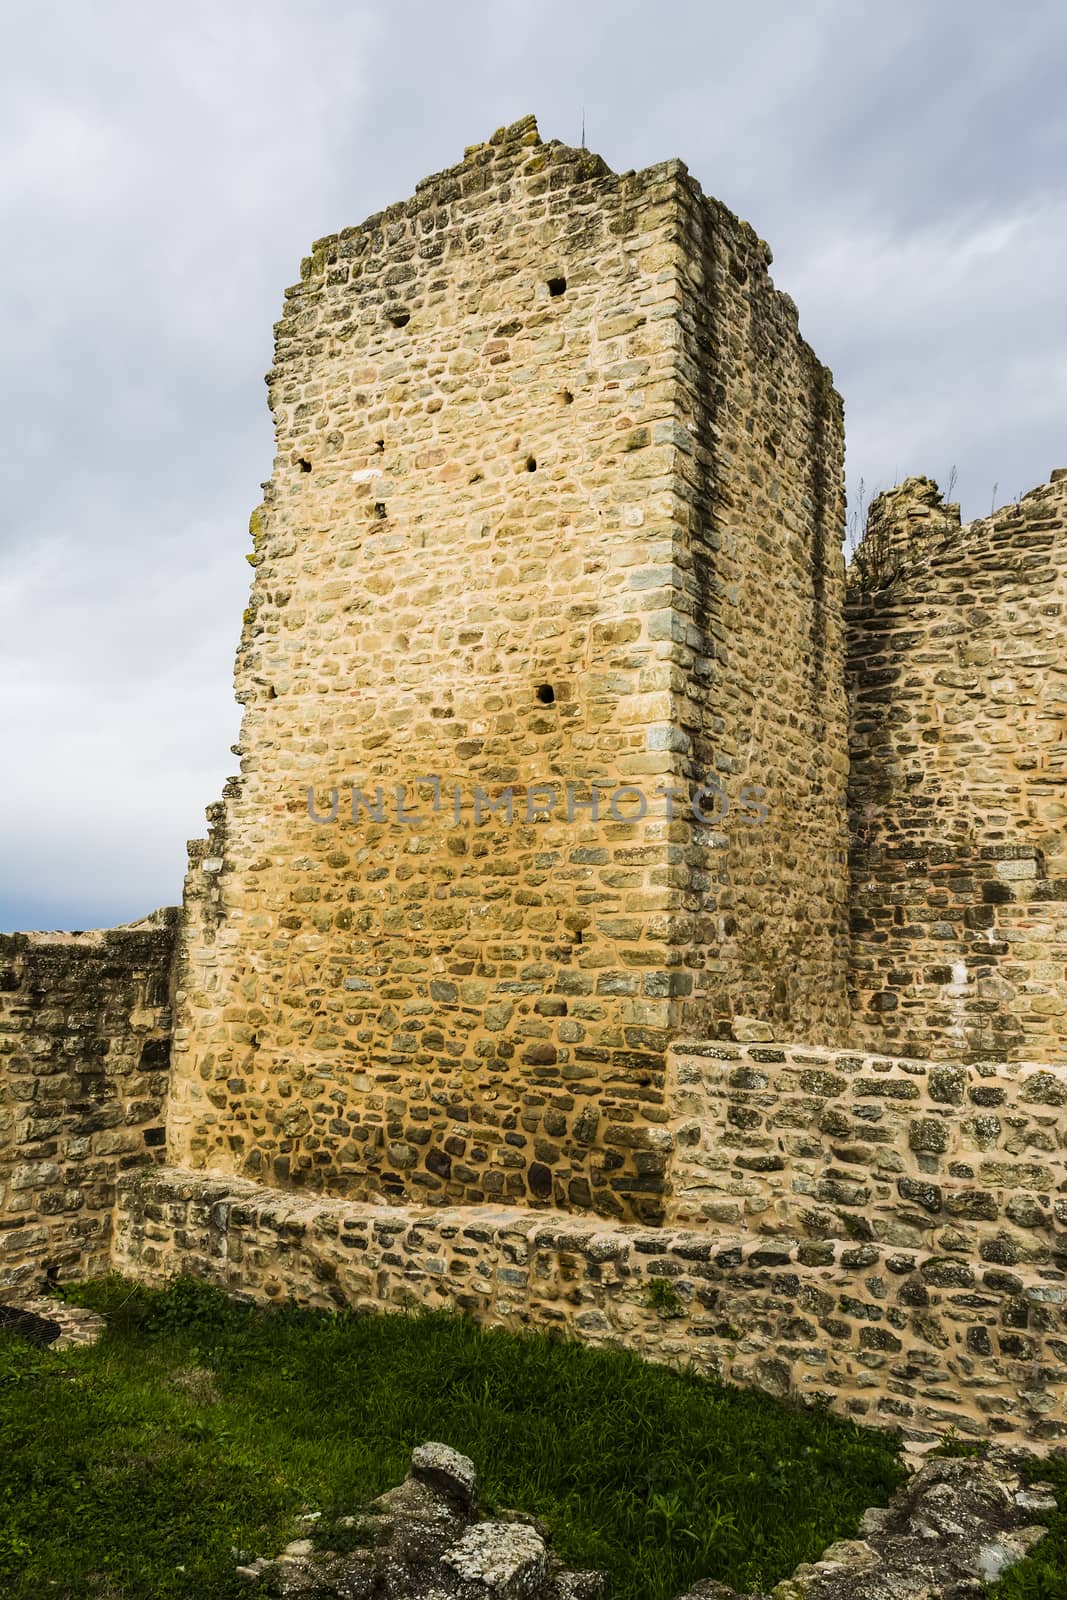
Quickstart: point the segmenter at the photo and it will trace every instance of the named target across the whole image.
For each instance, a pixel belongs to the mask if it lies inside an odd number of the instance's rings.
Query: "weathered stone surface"
[[[773,1041],[778,1035],[773,1024],[757,1018],[742,1016],[734,1016],[731,1031],[734,1040],[741,1043],[752,1043]]]
[[[681,1600],[961,1600],[1023,1558],[1046,1533],[1033,1518],[1056,1511],[1056,1499],[1042,1485],[1024,1489],[1010,1461],[999,1451],[993,1465],[970,1459],[929,1458],[885,1509],[873,1508],[864,1515],[861,1538],[832,1544],[817,1562],[802,1565],[767,1596],[738,1596],[728,1586],[709,1580],[696,1584]],[[294,1540],[275,1562],[262,1558],[236,1570],[275,1596],[314,1596],[316,1600],[583,1600],[595,1600],[604,1592],[601,1574],[564,1572],[554,1559],[535,1520],[512,1512],[504,1519],[477,1521],[414,1472],[403,1485],[342,1520],[362,1538],[361,1547],[344,1556],[316,1549],[313,1539]],[[434,1456],[446,1451],[451,1471],[474,1487],[474,1465],[442,1445],[420,1447]]]
[[[873,1245],[919,1248],[930,1258],[950,1258],[910,1276],[899,1292],[909,1306],[925,1304],[917,1277],[983,1293],[988,1270],[1024,1262],[1055,1285],[1065,1262],[1064,1225],[1052,1197],[1067,1186],[1067,1155],[1058,1137],[1050,1139],[1048,1104],[1067,1083],[1067,1067],[1021,1062],[963,1064],[949,1068],[937,1063],[783,1044],[771,1049],[713,1046],[698,1042],[678,1042],[669,1052],[665,1100],[674,1141],[668,1168],[667,1223],[702,1229],[725,1225],[793,1239],[868,1239]],[[974,1114],[979,1095],[1011,1105],[1010,1115]],[[981,1385],[976,1385],[975,1421],[985,1428],[977,1398]],[[976,1332],[971,1347],[977,1356],[984,1347]]]
[[[475,1471],[471,1460],[441,1443],[428,1443],[416,1448],[411,1455],[411,1476],[454,1504],[459,1511],[472,1516],[477,1511],[476,1479]]]
[[[469,1527],[460,1538],[445,1551],[441,1563],[466,1582],[479,1584],[489,1595],[499,1596],[501,1600],[532,1600],[542,1589],[548,1574],[548,1554],[543,1540],[533,1528],[518,1523],[506,1524],[488,1522]]]
[[[566,1572],[552,1556],[534,1520],[515,1514],[491,1520],[474,1521],[477,1496],[474,1463],[443,1444],[429,1443],[414,1450],[408,1479],[395,1489],[342,1520],[361,1539],[361,1547],[342,1555],[316,1548],[315,1539],[293,1541],[275,1562],[261,1557],[236,1571],[276,1596],[313,1596],[315,1600],[597,1600],[603,1589],[601,1574]]]

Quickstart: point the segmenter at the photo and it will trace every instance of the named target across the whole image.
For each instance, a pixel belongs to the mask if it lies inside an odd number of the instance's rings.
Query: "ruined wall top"
[[[1047,499],[1067,477],[1067,467],[1052,470],[1049,480],[991,512],[989,516],[961,524],[960,503],[946,501],[937,481],[925,476],[908,476],[898,485],[875,496],[868,510],[864,534],[851,562],[848,575],[850,592],[871,592],[890,585],[899,577],[912,574],[924,563],[944,555],[951,561],[953,549],[969,552],[968,560],[982,561],[982,541],[994,527],[1014,520],[1020,508],[1031,509],[1030,502]]]
[[[1067,859],[1062,828],[1067,804],[1067,747],[1064,742],[1063,619],[1067,612],[1067,471],[1057,470],[1050,481],[986,517],[959,527],[957,508],[944,506],[931,480],[910,480],[874,505],[867,564],[851,577],[847,607],[852,851],[851,962],[854,1042],[915,1055],[1062,1059],[1067,1008]]]
[[[897,486],[876,496],[869,509],[863,538],[855,554],[850,573],[850,582],[856,586],[873,587],[889,582],[905,566],[913,566],[933,544],[959,531],[961,524],[959,503],[945,503],[942,491],[932,478],[921,476],[910,476]]]
[[[302,284],[322,274],[330,250],[358,236],[380,232],[427,209],[474,195],[491,187],[502,168],[522,160],[526,171],[549,170],[553,157],[565,157],[571,169],[565,180],[557,177],[550,187],[560,189],[566,183],[601,178],[642,187],[672,177],[685,177],[697,188],[684,161],[675,157],[642,169],[616,174],[600,155],[583,147],[568,147],[558,140],[542,140],[535,115],[530,114],[495,131],[489,139],[466,147],[463,160],[417,181],[412,198],[395,203],[355,224],[315,240],[310,255],[301,262]],[[734,217],[723,204],[705,195],[706,200],[732,222],[754,263],[768,269],[773,259],[771,248],[746,221]],[[539,168],[531,168],[528,159],[535,150],[545,157]],[[796,313],[795,304],[784,294],[782,300]],[[286,292],[290,295],[301,293],[300,283]]]

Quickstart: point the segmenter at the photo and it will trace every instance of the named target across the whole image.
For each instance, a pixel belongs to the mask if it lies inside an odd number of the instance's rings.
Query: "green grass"
[[[539,1335],[514,1336],[447,1315],[362,1317],[291,1310],[254,1311],[188,1279],[154,1292],[111,1278],[66,1293],[109,1316],[108,1334],[88,1351],[40,1352],[12,1336],[0,1336],[0,1591],[7,1600],[227,1600],[250,1592],[233,1574],[233,1549],[272,1557],[297,1530],[294,1518],[305,1507],[335,1519],[403,1478],[412,1445],[435,1438],[474,1458],[485,1509],[515,1508],[541,1516],[568,1566],[609,1570],[616,1600],[670,1600],[702,1576],[745,1588],[766,1588],[836,1538],[852,1534],[865,1507],[885,1502],[902,1476],[893,1438],[835,1417],[648,1364],[626,1353],[598,1351]]]

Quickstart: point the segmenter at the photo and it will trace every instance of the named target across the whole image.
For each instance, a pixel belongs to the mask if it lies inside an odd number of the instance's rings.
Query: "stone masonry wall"
[[[668,1080],[669,1133],[673,1141],[668,1224],[708,1229],[726,1228],[778,1237],[836,1238],[943,1255],[970,1271],[980,1263],[1049,1272],[1051,1282],[1067,1281],[1067,1064],[930,1062],[784,1046],[741,1047],[704,1042],[679,1044],[672,1052]]]
[[[168,1075],[170,974],[177,913],[172,909],[134,927],[79,934],[24,933],[0,935],[0,1283],[89,1276],[109,1270],[116,1181],[121,1173],[165,1157],[164,1109]]]
[[[827,1239],[782,1239],[635,1226],[521,1208],[377,1207],[170,1169],[155,1169],[122,1181],[115,1265],[143,1281],[161,1283],[173,1272],[186,1271],[258,1300],[381,1310],[454,1308],[496,1326],[550,1328],[594,1344],[622,1344],[653,1360],[692,1363],[698,1370],[783,1395],[819,1399],[861,1420],[897,1425],[913,1441],[931,1441],[950,1426],[964,1436],[1050,1442],[1067,1436],[1067,1339],[1062,1272],[997,1266],[918,1249]]]
[[[622,1343],[653,1359],[688,1362],[732,1381],[826,1401],[858,1418],[899,1426],[917,1442],[953,1426],[960,1434],[1046,1442],[1067,1438],[1067,1160],[1062,1107],[1067,1103],[1067,1065],[928,1062],[782,1044],[752,1045],[707,1041],[678,1044],[669,1051],[664,1122],[659,1127],[668,1191],[665,1226],[651,1228],[524,1208],[378,1206],[292,1192],[186,1170],[156,1169],[123,1182],[114,1260],[119,1269],[151,1282],[185,1270],[258,1298],[379,1309],[448,1306],[501,1325],[553,1327],[586,1341]]]
[[[413,199],[317,243],[287,298],[268,381],[279,454],[251,528],[255,576],[237,658],[241,766],[191,850],[184,909],[105,933],[0,935],[0,1283],[123,1270],[150,1282],[187,1270],[256,1298],[366,1307],[449,1306],[509,1327],[544,1326],[896,1424],[918,1442],[946,1429],[1034,1442],[1067,1439],[1067,790],[1067,473],[966,529],[930,479],[910,479],[876,501],[844,595],[841,401],[770,278],[767,245],[695,184],[680,161],[617,176],[590,152],[543,143],[527,118],[419,186]]]
[[[849,685],[852,709],[851,754],[853,1040],[861,1047],[919,1056],[1064,1061],[1067,1020],[1067,674],[1063,638],[1067,609],[1067,470],[986,520],[958,528],[958,507],[945,507],[932,481],[912,478],[876,503],[854,566],[847,609]]]
[[[797,334],[797,306],[769,278],[770,250],[688,177],[680,186],[680,285],[678,383],[674,398],[680,467],[673,663],[680,691],[671,738],[680,759],[680,787],[692,789],[714,772],[733,796],[750,783],[765,791],[763,826],[737,828],[735,809],[717,826],[681,829],[683,912],[671,937],[684,940],[693,986],[683,989],[682,1032],[687,1037],[732,1037],[738,1016],[772,1021],[776,1034],[821,1043],[845,1042],[848,1017],[842,985],[848,958],[845,786],[847,775],[847,711],[843,683],[844,505],[842,404],[827,371]]]
[[[190,858],[169,1129],[181,1162],[368,1199],[546,1204],[656,1222],[665,1206],[664,1050],[679,1030],[728,1035],[738,1014],[832,1043],[846,1026],[840,402],[766,273],[769,253],[750,228],[704,197],[678,161],[617,177],[590,153],[541,142],[529,118],[418,187],[414,199],[318,243],[287,299],[269,382],[279,455],[253,526],[255,579],[238,658],[242,764]],[[723,789],[694,823],[688,796],[710,776]]]

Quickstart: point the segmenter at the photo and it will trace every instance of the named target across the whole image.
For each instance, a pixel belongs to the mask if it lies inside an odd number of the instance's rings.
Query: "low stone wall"
[[[159,1283],[178,1271],[200,1276],[255,1299],[371,1309],[454,1308],[495,1326],[552,1328],[591,1343],[624,1345],[653,1360],[693,1364],[698,1370],[776,1393],[823,1401],[866,1422],[899,1425],[913,1441],[930,1440],[945,1429],[1035,1443],[1067,1437],[1067,1287],[1062,1273],[1046,1267],[1005,1268],[960,1255],[829,1238],[781,1239],[608,1224],[601,1219],[507,1208],[378,1207],[275,1190],[239,1180],[163,1168],[132,1174],[120,1184],[114,1265],[139,1280]]]
[[[51,1275],[58,1278],[83,1277],[109,1270],[116,1179],[128,1169],[165,1158],[164,1102],[167,1090],[170,1022],[169,982],[177,913],[167,909],[132,927],[78,934],[19,933],[0,936],[0,1284],[27,1283]]]
[[[668,1224],[810,1238],[836,1238],[940,1255],[979,1271],[985,1266],[1036,1269],[1058,1284],[1067,1268],[1067,1066],[1020,1063],[949,1064],[789,1046],[703,1043],[680,1045],[672,1050],[667,1081],[672,1143]]]

